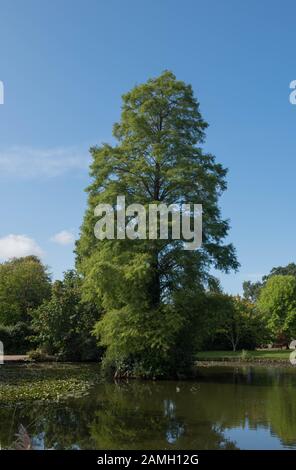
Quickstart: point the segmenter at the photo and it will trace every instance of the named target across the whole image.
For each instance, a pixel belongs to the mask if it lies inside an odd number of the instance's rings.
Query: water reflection
[[[296,370],[277,368],[255,368],[251,367],[236,368],[201,369],[199,379],[193,382],[135,382],[115,384],[107,383],[96,386],[88,397],[76,400],[71,399],[64,405],[37,404],[24,407],[9,407],[0,409],[0,439],[2,447],[10,447],[20,422],[26,427],[30,435],[34,437],[34,443],[37,448],[74,449],[208,449],[265,448],[273,449],[284,448],[296,448],[296,403],[295,398]]]

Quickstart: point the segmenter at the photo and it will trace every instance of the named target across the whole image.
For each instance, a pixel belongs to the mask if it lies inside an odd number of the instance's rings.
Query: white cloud
[[[0,150],[0,173],[1,177],[5,176],[9,176],[25,178],[31,178],[43,176],[48,177],[58,176],[70,171],[75,171],[87,170],[90,160],[88,152],[86,148],[63,147],[51,148],[43,148],[19,147],[15,146],[4,150]]]
[[[43,251],[35,241],[35,240],[25,235],[20,235],[10,234],[0,239],[0,260],[7,260],[14,257],[21,257],[31,255],[35,255],[39,257],[43,256]]]
[[[62,230],[62,231],[54,235],[51,239],[52,242],[62,245],[66,245],[74,243],[75,239],[74,235],[70,232],[66,230]]]

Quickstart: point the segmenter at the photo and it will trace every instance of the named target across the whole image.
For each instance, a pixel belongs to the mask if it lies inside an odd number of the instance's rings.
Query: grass
[[[247,361],[264,362],[289,361],[289,358],[291,351],[287,350],[256,350],[254,351],[247,351],[247,354],[244,355],[247,356]],[[237,352],[229,351],[203,351],[197,353],[196,358],[201,361],[229,361],[242,360],[244,357],[242,351],[235,351]]]

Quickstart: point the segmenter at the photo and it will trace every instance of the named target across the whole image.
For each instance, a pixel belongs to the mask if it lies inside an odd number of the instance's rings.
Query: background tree
[[[236,351],[243,338],[246,334],[247,329],[250,327],[250,315],[249,306],[246,301],[244,301],[238,297],[231,297],[228,311],[224,311],[223,313],[227,313],[224,316],[223,322],[219,330],[221,334],[225,336],[231,346],[233,351]]]
[[[203,349],[211,349],[222,350],[231,348],[234,352],[238,349],[253,349],[266,341],[268,335],[265,327],[264,322],[253,304],[238,296],[232,296],[220,293],[207,294],[206,308],[208,321],[206,338],[203,344]]]
[[[251,302],[256,302],[259,297],[261,289],[272,276],[279,275],[290,275],[296,277],[296,263],[290,263],[286,266],[281,266],[275,267],[271,269],[270,273],[262,277],[262,281],[253,282],[249,281],[243,282],[243,297]]]
[[[286,266],[280,266],[272,268],[270,272],[267,276],[263,276],[263,281],[266,281],[271,277],[276,275],[293,276],[296,278],[296,264],[294,263],[290,263]]]
[[[88,205],[77,246],[77,267],[84,276],[84,290],[86,298],[103,305],[105,312],[96,329],[100,341],[106,348],[106,358],[118,368],[118,363],[128,364],[129,368],[138,367],[143,375],[172,374],[188,365],[190,353],[179,362],[173,353],[180,340],[186,342],[184,332],[194,326],[196,312],[189,314],[187,309],[182,310],[182,303],[187,303],[186,299],[195,297],[213,279],[209,273],[211,266],[226,271],[238,267],[233,246],[222,243],[229,230],[228,222],[222,219],[218,203],[219,196],[226,188],[226,170],[216,162],[214,156],[204,153],[199,146],[204,141],[204,132],[207,126],[199,111],[199,104],[194,97],[191,86],[177,80],[171,72],[165,72],[158,77],[136,87],[123,97],[121,121],[114,126],[114,136],[118,142],[116,146],[106,144],[91,149],[93,160],[90,171],[92,182],[88,189]],[[116,211],[116,199],[118,195],[126,195],[126,204],[139,203],[147,207],[149,203],[164,204],[198,203],[203,204],[203,244],[201,250],[185,251],[183,240],[173,240],[171,236],[166,240],[97,240],[94,235],[95,218],[93,209],[100,203],[110,203]]]
[[[82,301],[81,294],[81,279],[75,271],[69,271],[65,273],[63,281],[56,281],[53,285],[51,298],[43,303],[38,309],[32,311],[32,324],[35,334],[35,341],[39,347],[47,353],[57,355],[60,359],[75,360],[93,360],[99,358],[99,352],[93,332],[94,326],[100,315],[97,308],[93,305]]]
[[[261,289],[263,285],[263,283],[259,281],[255,282],[248,281],[244,281],[243,284],[243,298],[251,302],[255,303],[258,298]]]
[[[29,310],[39,307],[44,300],[49,298],[51,289],[51,285],[50,276],[48,272],[48,268],[42,264],[38,258],[34,256],[29,256],[21,258],[16,258],[1,264],[0,265],[0,324],[7,325],[13,325],[19,322],[30,322]]]
[[[296,277],[289,275],[274,275],[268,279],[265,285],[261,290],[257,305],[265,320],[268,327],[274,338],[284,335],[288,341],[294,336],[296,335]]]

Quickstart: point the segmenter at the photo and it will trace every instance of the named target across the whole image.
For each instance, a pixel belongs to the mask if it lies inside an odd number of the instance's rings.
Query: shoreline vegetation
[[[0,367],[0,406],[20,405],[27,402],[34,401],[58,403],[71,398],[75,399],[89,394],[93,386],[102,380],[100,365],[96,363],[52,362],[37,362],[28,357],[27,361],[17,362],[8,362]],[[192,376],[181,376],[178,380],[198,380],[198,369],[206,367],[241,367],[245,366],[282,367],[295,367],[288,361],[292,350],[264,350],[244,351],[201,351],[196,354]],[[131,376],[119,377],[119,382],[127,380],[141,380],[141,376],[135,377]],[[175,381],[178,377],[172,377]]]
[[[292,365],[289,359],[293,350],[289,349],[284,350],[270,349],[256,349],[258,350],[221,351],[217,350],[201,351],[196,354],[195,360],[195,365],[199,365],[202,363],[238,363],[271,364],[276,363]],[[60,361],[53,356],[40,355],[27,354],[29,355],[8,355],[4,356],[4,365],[29,364],[40,364],[38,365],[54,363],[58,364],[89,365],[96,363],[95,361]]]
[[[0,367],[0,406],[20,405],[27,402],[34,401],[58,403],[70,398],[75,399],[89,394],[93,386],[102,380],[100,365],[95,363],[36,362],[28,358],[28,362],[16,363],[8,362]],[[254,351],[205,351],[197,353],[194,365],[194,374],[190,377],[181,376],[180,380],[198,380],[198,368],[213,367],[235,367],[252,366],[275,367],[294,367],[289,360],[291,350],[256,350]],[[126,376],[128,377],[119,377],[119,382],[127,380],[141,380],[141,377]],[[178,378],[171,377],[172,381]]]

